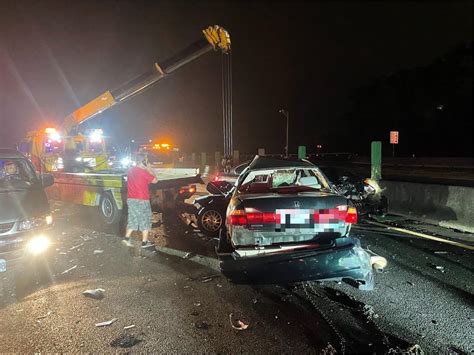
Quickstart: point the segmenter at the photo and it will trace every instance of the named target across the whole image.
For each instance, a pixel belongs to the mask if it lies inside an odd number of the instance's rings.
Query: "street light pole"
[[[285,157],[289,158],[289,111],[284,109],[280,109],[279,112],[279,113],[283,114],[286,118],[286,140],[285,153]]]

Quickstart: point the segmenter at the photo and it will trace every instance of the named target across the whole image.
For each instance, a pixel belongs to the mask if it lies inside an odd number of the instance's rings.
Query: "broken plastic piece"
[[[69,249],[70,250],[74,250],[84,245],[84,243],[80,243],[82,244],[76,245],[74,246]]]
[[[118,319],[114,318],[112,319],[111,320],[98,323],[95,324],[96,327],[102,327],[109,326],[114,323]]]
[[[183,259],[189,259],[196,255],[196,254],[192,252],[190,252],[186,253],[183,257]]]
[[[40,320],[46,318],[53,313],[52,311],[48,311],[45,315],[39,316],[35,319]]]
[[[74,265],[74,266],[62,272],[61,275],[65,274],[77,268],[78,265]]]
[[[234,325],[232,318],[232,314],[233,316],[232,312],[229,316],[230,323],[233,329],[238,330],[240,331],[245,330],[249,327],[249,325],[244,323],[243,321],[239,320],[237,322],[238,326]]]
[[[93,253],[94,255],[101,254],[105,251],[101,250],[94,250]]]
[[[134,323],[133,325],[126,326],[122,329],[126,330],[131,329],[135,327]]]
[[[104,298],[104,295],[105,289],[99,288],[92,290],[86,290],[81,293],[84,295],[84,296],[100,300]]]
[[[384,269],[387,265],[387,261],[386,258],[383,257],[378,255],[373,255],[370,257],[370,261],[373,268],[380,271]]]

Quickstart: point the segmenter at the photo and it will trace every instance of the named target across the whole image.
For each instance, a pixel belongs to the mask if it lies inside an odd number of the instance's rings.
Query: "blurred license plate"
[[[291,209],[287,210],[279,210],[275,211],[280,215],[280,220],[282,224],[288,224],[288,217],[287,217],[289,214],[289,224],[292,225],[305,225],[310,224],[310,216],[312,212],[311,210],[301,209]]]
[[[2,259],[0,259],[0,272],[5,272],[6,270],[6,260]]]

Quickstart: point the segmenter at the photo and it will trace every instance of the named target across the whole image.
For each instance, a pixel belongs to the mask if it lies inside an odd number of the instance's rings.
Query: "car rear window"
[[[291,169],[281,169],[263,170],[249,171],[247,175],[243,180],[238,187],[239,192],[244,193],[259,193],[282,192],[296,192],[329,189],[329,184],[321,173],[316,169],[311,169],[293,168]]]

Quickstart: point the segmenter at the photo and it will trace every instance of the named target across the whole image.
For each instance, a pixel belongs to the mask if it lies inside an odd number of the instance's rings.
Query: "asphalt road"
[[[121,351],[171,353],[314,353],[368,352],[385,353],[412,349],[413,354],[421,348],[426,353],[452,352],[467,353],[474,350],[473,271],[473,253],[460,248],[422,239],[366,229],[363,224],[355,232],[369,249],[387,258],[390,264],[383,273],[377,274],[376,287],[373,292],[363,292],[345,283],[249,284],[235,284],[219,273],[214,252],[215,241],[206,238],[173,218],[166,218],[163,226],[156,229],[158,252],[144,252],[123,246],[115,230],[102,230],[89,211],[69,206],[60,206],[55,215],[54,243],[48,261],[49,274],[45,278],[39,267],[25,262],[0,274],[0,352],[58,352],[75,351],[99,353]],[[104,298],[99,300],[85,297],[81,294],[85,289],[105,288]],[[244,330],[233,329],[229,318],[231,314],[234,326],[240,320],[249,327]],[[97,327],[96,323],[116,319],[110,326]]]

